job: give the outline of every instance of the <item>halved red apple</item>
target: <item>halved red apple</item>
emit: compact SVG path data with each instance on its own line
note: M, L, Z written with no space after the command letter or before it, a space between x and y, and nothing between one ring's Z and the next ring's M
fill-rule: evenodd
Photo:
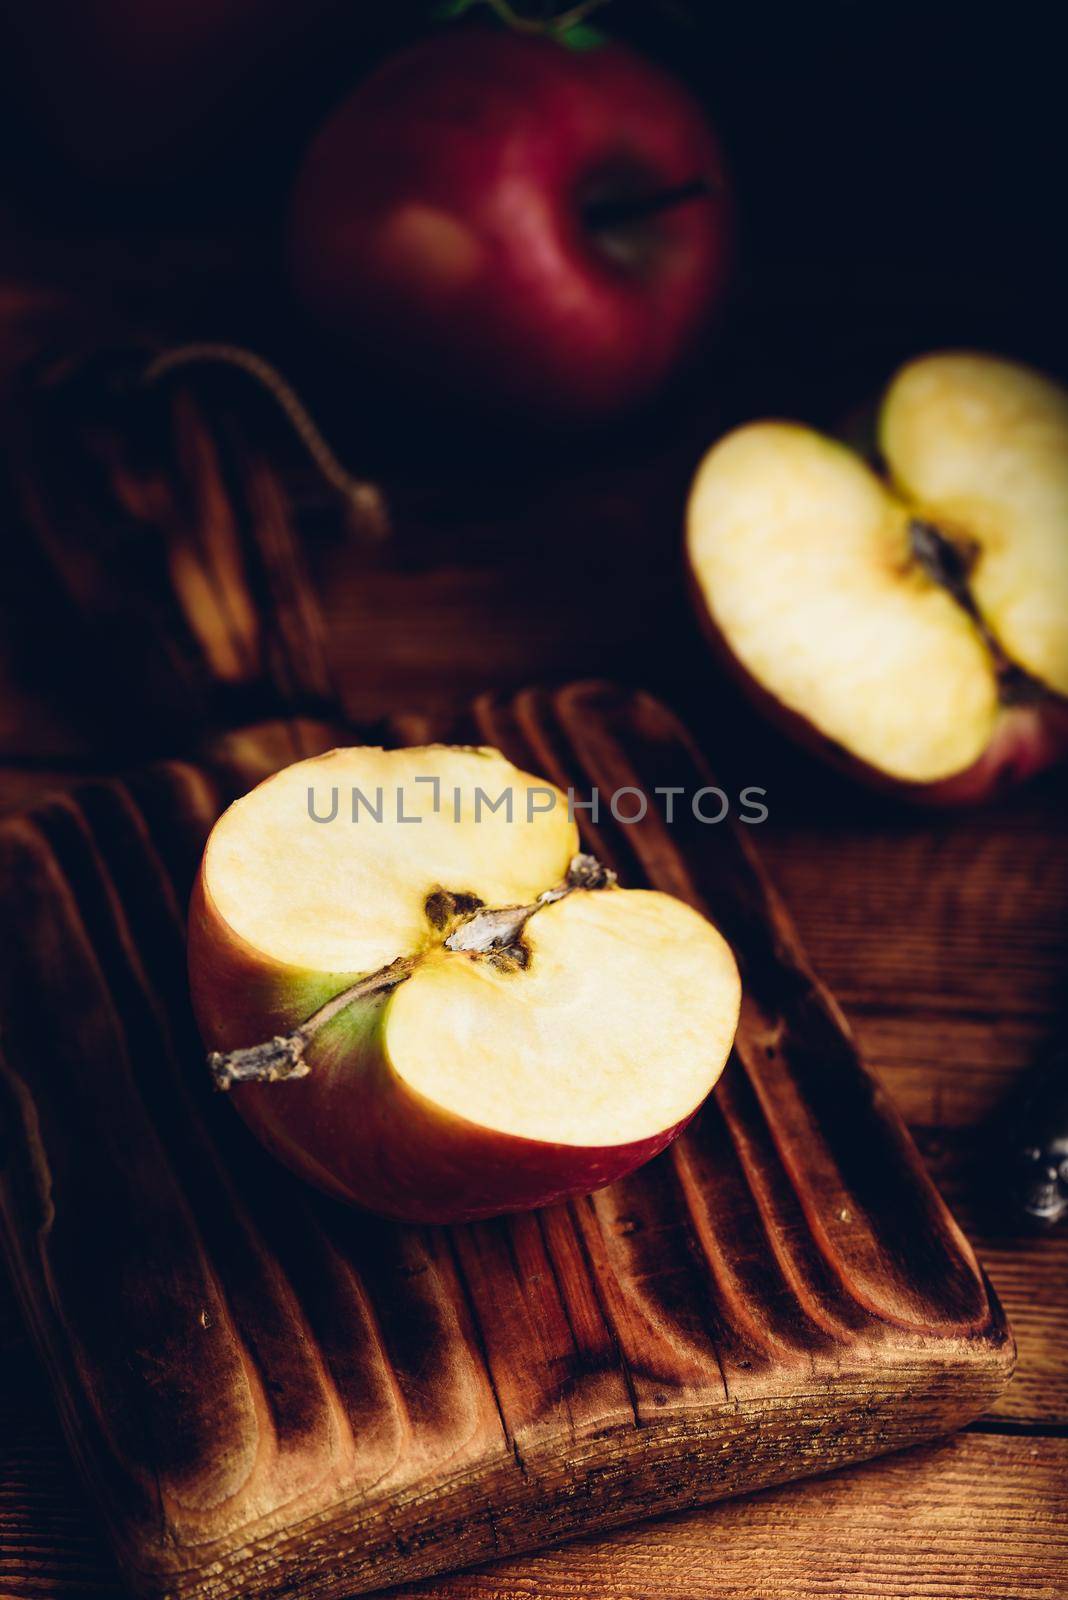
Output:
M434 746L407 750L347 749L293 764L238 800L218 821L206 847L190 910L189 965L194 1007L217 1080L264 1143L296 1172L333 1194L393 1217L425 1221L469 1219L543 1204L614 1181L660 1151L677 1135L710 1091L730 1052L740 1006L739 978L731 952L717 930L691 907L661 892L624 889L580 847L565 795L486 749Z
M711 449L697 473L688 508L687 550L700 610L715 640L759 702L793 732L867 777L941 804L982 798L998 784L1036 772L1068 750L1068 394L1046 378L1011 362L976 354L938 354L915 360L897 374L884 397L878 425L885 479L844 445L794 423L760 422L736 430Z

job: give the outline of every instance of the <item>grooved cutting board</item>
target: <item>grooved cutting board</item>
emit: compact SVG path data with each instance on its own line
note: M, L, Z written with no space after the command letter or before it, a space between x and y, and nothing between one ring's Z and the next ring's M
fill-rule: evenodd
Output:
M630 884L650 882L706 908L735 946L746 992L737 1049L711 1102L678 1145L629 1181L544 1213L453 1229L399 1228L338 1207L301 1186L259 1151L224 1098L212 1094L186 1001L183 908L202 843L222 804L277 765L336 741L337 730L309 722L271 725L221 741L211 758L90 785L0 829L0 1091L3 1237L23 1305L50 1370L68 1434L136 1590L182 1597L341 1596L838 1465L951 1429L986 1407L1012 1372L1012 1337L970 1249L933 1188L899 1119L861 1063L832 1000L814 979L753 857L754 830L663 822L655 804L641 823L587 828L588 844ZM601 684L482 702L455 728L403 720L392 730L399 743L435 737L496 743L519 764L579 790L705 784L711 776L670 714L657 703Z

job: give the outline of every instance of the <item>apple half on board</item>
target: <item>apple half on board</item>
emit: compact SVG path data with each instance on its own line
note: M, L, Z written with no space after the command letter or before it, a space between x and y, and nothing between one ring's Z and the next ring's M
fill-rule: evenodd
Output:
M969 803L1051 764L1068 751L1068 392L1028 368L980 354L945 353L911 361L891 381L878 414L878 442L884 477L843 444L796 424L768 420L745 426L726 436L704 457L687 508L687 555L697 605L711 638L758 704L788 730L851 771L922 801L939 804Z
M493 749L431 746L406 750L342 749L286 767L229 807L209 837L191 900L188 955L193 1004L215 1078L260 1140L289 1167L330 1194L394 1218L426 1222L468 1220L541 1205L615 1181L663 1150L686 1125L714 1085L731 1050L740 1004L739 976L731 951L717 930L694 909L665 893L619 888L612 874L582 852L564 793L517 769Z

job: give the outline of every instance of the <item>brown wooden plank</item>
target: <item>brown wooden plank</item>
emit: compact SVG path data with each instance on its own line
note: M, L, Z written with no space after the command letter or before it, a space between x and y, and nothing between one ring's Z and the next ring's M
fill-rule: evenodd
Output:
M96 1524L72 1479L67 1453L51 1416L52 1404L37 1374L13 1300L0 1295L0 1350L4 1355L0 1384L0 1505L0 1594L21 1597L31 1571L38 1596L76 1597L101 1585L112 1596L111 1564L100 1547ZM982 1180L955 1145L942 1143L933 1156L937 1180L972 1238L1001 1298L1017 1338L1020 1359L1014 1381L994 1403L989 1414L1025 1429L1030 1426L1068 1428L1068 1356L1064 1331L1068 1323L1068 1236L985 1235L974 1220ZM552 1328L551 1278L540 1267L537 1226L515 1230L533 1241L534 1256L524 1258L523 1282L529 1286L530 1317L538 1329ZM864 1520L870 1502L904 1511L905 1477L868 1473L856 1497L853 1515ZM931 1505L941 1507L940 1521L967 1517L966 1490L954 1473L931 1474ZM799 1532L785 1514L774 1526L762 1526L763 1547L772 1571L787 1566ZM484 1253L495 1236L506 1242L508 1230L498 1225L464 1232ZM972 1592L970 1576L961 1575L946 1587L955 1600L974 1600L985 1592L981 1585ZM1037 1453L1020 1455L1020 1472L1039 1475L1047 1441L1040 1440ZM727 1548L745 1552L745 1520L732 1525ZM533 1570L526 1561L509 1569L517 1586L533 1584ZM827 1544L836 1548L848 1532L836 1522ZM806 1495L803 1516L818 1517L818 1503ZM521 1335L535 1350L535 1330L528 1322ZM465 1272L470 1282L476 1271L465 1249ZM533 1359L529 1369L537 1393L539 1362ZM542 1358L546 1365L560 1357L551 1345ZM665 1561L673 1561L674 1538L665 1546ZM684 1585L677 1590L677 1600L693 1600ZM614 1558L608 1545L603 1556L610 1571ZM513 1396L516 1416L522 1419L521 1399ZM830 1492L831 1509L839 1504L836 1489ZM561 1393L557 1404L566 1409L568 1397Z
M773 1595L779 1600L1012 1600L1059 1600L1068 1585L1068 1520L1065 1515L1068 1440L967 1432L945 1442L927 1445L838 1473L753 1494L700 1511L568 1544L558 1549L391 1591L390 1600L671 1600L744 1600ZM0 1592L6 1600L122 1600L127 1592L95 1531L36 1373L20 1368L20 1381L0 1403Z
M932 1172L975 1245L1009 1316L1018 1345L1019 1361L1015 1380L992 1404L990 1416L1010 1420L1014 1425L1068 1428L1068 1232L1063 1228L1039 1235L1006 1220L996 1183L992 1184L985 1147L966 1135L943 1134L933 1142L924 1139Z
M1018 1341L1019 1365L1013 1384L993 1403L992 1414L1023 1425L1068 1426L1068 1239L1064 1229L1038 1236L1020 1222L1004 1190L1003 1109L1063 1025L1058 1017L911 1014L907 1007L897 1014L865 1013L853 1018L860 1045L909 1123L929 1167L990 1274ZM937 931L927 938L937 945Z
M817 822L800 823L769 798L772 820L759 830L762 850L819 970L834 973L836 992L843 1004L899 1015L930 1016L933 1046L941 1018L965 1018L995 1030L1021 1019L1056 1015L1065 1005L1065 975L1068 970L1068 776L1062 771L989 810L944 815L870 809L859 803L848 813L825 816L823 825L834 829L826 850L806 848ZM829 861L847 894L828 889Z
M42 766L0 765L0 816L26 810L55 794L67 790L90 774L86 770L47 764Z
M1024 1428L1031 1425L1068 1427L1068 1358L1066 1354L1066 1318L1068 1314L1068 1240L1062 1235L1022 1243L1017 1239L986 1238L977 1230L971 1232L997 1291L1011 1314L1021 1360L1020 1378L992 1403L991 1416L1008 1418Z
M114 1560L105 1543L75 1471L36 1357L22 1336L17 1343L1 1344L5 1380L0 1385L0 1596L7 1600L72 1600L83 1595L118 1600L123 1594Z
M866 1059L878 1071L910 1127L932 1137L955 1130L970 1130L969 1137L978 1140L980 1130L991 1124L1019 1084L1021 1078L1047 1054L1057 1033L1058 1020L1053 1010L1039 1015L977 1016L959 1012L942 1016L910 1009L907 999L892 1012L851 1004L847 1012ZM939 932L928 930L926 937L936 944ZM868 934L873 947L878 936Z
M390 1591L389 1600L756 1600L959 1600L1061 1600L1068 1586L1068 1519L1065 1514L1068 1440L1000 1437L970 1433L829 1477L745 1497L701 1513L645 1525L445 1580Z
M332 738L330 728L305 724L226 740L208 769L176 763L125 783L103 780L4 828L4 945L5 1095L15 1134L3 1181L4 1231L18 1289L60 1394L62 1416L133 1583L146 1592L208 1597L343 1593L832 1466L947 1429L986 1406L1007 1378L1013 1351L972 1256L878 1085L866 1073L745 842L729 832L601 822L590 839L630 882L654 881L709 909L736 946L748 994L735 1060L716 1099L668 1159L598 1196L530 1218L453 1231L402 1229L337 1209L274 1168L207 1084L184 993L181 908L208 825L235 786ZM707 782L703 760L656 702L597 685L482 704L459 736L494 737L510 755L576 786Z

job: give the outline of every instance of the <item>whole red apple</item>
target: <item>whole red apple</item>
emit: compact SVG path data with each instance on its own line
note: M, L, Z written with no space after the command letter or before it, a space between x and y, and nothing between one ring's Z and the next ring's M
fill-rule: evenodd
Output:
M355 91L317 134L298 177L291 214L291 263L298 295L317 320L407 372L489 404L502 400L543 413L598 416L629 406L653 392L693 347L725 290L730 252L730 201L719 144L691 95L667 73L618 43L578 53L547 39L473 29L431 36L385 63Z

